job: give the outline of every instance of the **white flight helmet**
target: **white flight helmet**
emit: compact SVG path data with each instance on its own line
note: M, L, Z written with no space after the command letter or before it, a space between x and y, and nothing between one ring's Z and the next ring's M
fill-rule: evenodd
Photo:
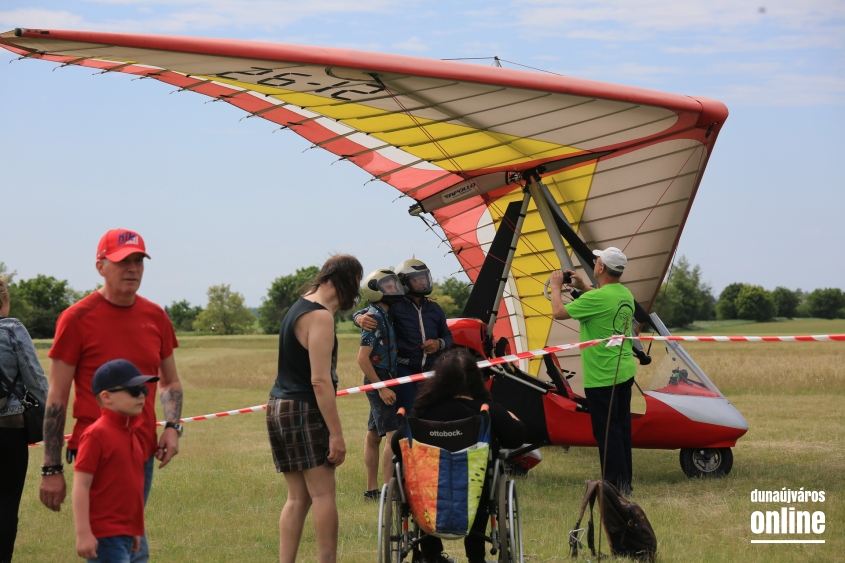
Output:
M396 271L399 279L404 286L406 293L419 296L427 296L433 291L433 281L429 269L422 261L412 258L401 263Z
M402 299L406 293L396 273L390 270L384 269L379 269L374 271L365 277L362 282L362 292L365 298L371 303L381 302L392 303Z

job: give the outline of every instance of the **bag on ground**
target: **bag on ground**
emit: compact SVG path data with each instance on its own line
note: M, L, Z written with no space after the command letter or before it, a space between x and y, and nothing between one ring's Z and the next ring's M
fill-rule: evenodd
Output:
M588 546L593 556L596 555L595 547L593 517L593 507L597 497L600 498L599 508L604 530L612 556L623 556L650 562L654 561L657 553L657 541L653 528L641 507L635 503L624 498L615 486L605 481L587 481L587 488L581 506L580 514L574 528L570 533L569 543L573 557L577 557L579 547L583 549L580 539L581 523L588 503L590 508L590 515L586 532Z

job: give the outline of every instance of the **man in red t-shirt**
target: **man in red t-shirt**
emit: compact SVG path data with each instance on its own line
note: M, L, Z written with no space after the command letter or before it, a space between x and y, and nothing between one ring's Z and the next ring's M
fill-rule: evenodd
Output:
M144 466L148 457L138 431L143 422L139 416L143 411L149 391L148 384L158 381L158 376L144 376L132 363L120 358L106 363L95 372L91 388L100 407L102 415L84 431L80 439L74 474L73 507L78 556L101 563L117 563L129 560L132 553L140 550L140 538L144 533Z
M110 360L122 358L131 362L144 373L160 375L159 390L166 426L159 440L156 435L154 397L148 397L141 415L140 438L149 458L145 466L145 499L148 494L152 479L153 456L161 461L160 467L165 466L178 452L178 439L182 431L179 421L182 407L182 391L172 350L178 345L171 322L162 308L137 294L144 272L144 257L149 258L141 235L125 229L116 229L104 234L98 246L96 267L103 280L103 287L68 308L58 319L55 339L50 352L50 388L47 399L44 426L44 441L45 453L40 490L41 502L57 512L67 495L61 459L66 414L71 384L75 383L73 414L76 421L68 447L68 462L72 461L82 433L100 416L100 409L91 390L93 375L97 368ZM133 554L132 563L145 563L149 558L145 537L139 552Z

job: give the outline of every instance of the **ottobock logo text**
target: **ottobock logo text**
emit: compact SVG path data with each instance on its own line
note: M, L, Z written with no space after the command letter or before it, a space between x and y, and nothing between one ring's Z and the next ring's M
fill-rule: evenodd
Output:
M430 431L429 435L432 437L449 437L460 436L463 434L459 429L454 431Z

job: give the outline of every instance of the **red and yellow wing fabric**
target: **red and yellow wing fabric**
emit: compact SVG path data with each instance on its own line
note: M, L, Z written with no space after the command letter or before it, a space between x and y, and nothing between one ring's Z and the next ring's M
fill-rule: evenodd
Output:
M715 101L534 72L332 48L310 47L234 40L33 29L20 29L0 34L0 46L25 57L150 78L237 106L252 116L267 119L354 164L418 202L435 217L471 280L475 280L508 203L522 198L521 185L489 181L567 157L579 157L571 167L556 170L542 178L575 231L591 248L622 247L630 260L623 281L646 310L654 302L719 131L727 116L726 106ZM516 352L578 340L578 322L554 322L542 288L551 271L561 266L532 202L520 237L495 332L511 338ZM489 187L483 190L466 181L475 178Z

